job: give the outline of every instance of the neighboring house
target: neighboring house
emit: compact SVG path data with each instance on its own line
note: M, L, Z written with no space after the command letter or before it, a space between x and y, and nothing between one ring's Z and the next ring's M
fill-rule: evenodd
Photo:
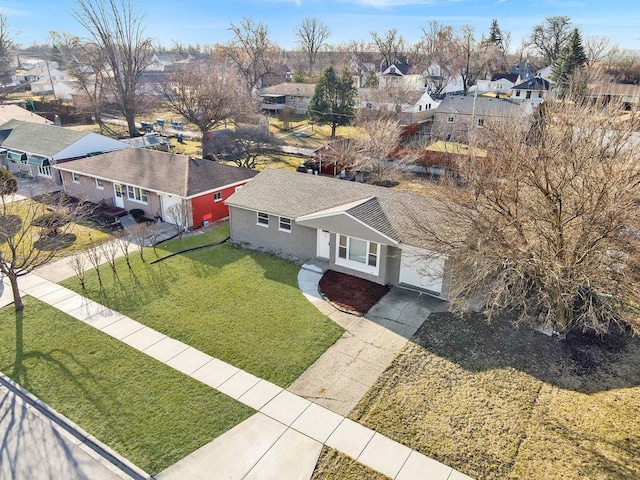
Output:
M51 166L73 159L79 158L94 154L129 148L128 144L96 133L77 131L58 126L32 123L16 120L12 120L0 126L0 163L14 173L24 172L34 177L42 177L60 184L60 178L52 171Z
M75 82L67 81L68 82L46 79L39 80L31 83L31 90L33 94L44 95L53 93L56 99L68 101L72 100L74 94L78 93L78 89L73 86Z
M2 104L0 107L0 126L12 120L41 124L52 124L53 122L30 111L17 105L11 104Z
M259 92L261 99L261 106L262 110L276 113L285 106L294 109L294 112L300 114L306 114L309 102L315 91L315 84L289 83L281 83L277 85L264 88Z
M534 77L512 87L511 92L511 98L517 100L529 100L536 105L542 102L550 88L550 82L540 77Z
M607 103L611 102L615 103L619 102L623 104L628 108L631 109L632 105L636 105L640 103L640 86L629 84L621 84L606 82L608 83L597 83L589 85L587 91L591 98Z
M264 75L262 79L262 87L267 87L282 84L280 83L290 82L292 79L292 74L291 70L287 64L281 64L275 68L273 72L270 72Z
M396 87L416 90L425 88L425 82L423 74L417 67L405 61L398 61L393 64L387 66L383 65L380 75L379 88Z
M227 165L208 160L191 158L187 156L144 149L129 149L67 162L56 167L61 172L65 192L73 196L97 203L102 202L129 210L142 209L148 218L159 217L165 221L175 223L176 217L170 213L173 205L184 205L188 210L188 220L184 228L198 228L228 216L228 209L224 201L258 173L256 171Z
M456 141L468 143L472 131L477 133L487 122L519 120L525 118L534 111L530 102L521 102L516 100L477 96L450 96L441 101L434 113L432 132L432 138Z
M358 108L369 110L387 110L391 112L396 112L401 125L408 125L422 121L432 116L432 110L436 108L439 102L433 99L429 93L424 90L408 90L401 88L387 88L367 89L358 89Z
M249 184L229 198L231 240L238 245L304 260L319 259L327 261L330 269L382 284L398 285L421 290L443 298L448 297L447 259L425 250L414 222L427 221L438 222L434 209L434 200L428 197L391 189L319 176L273 169L268 169L259 173Z

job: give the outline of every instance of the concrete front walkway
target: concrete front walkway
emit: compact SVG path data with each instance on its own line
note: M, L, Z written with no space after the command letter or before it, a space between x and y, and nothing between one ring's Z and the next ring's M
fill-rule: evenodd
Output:
M327 445L394 479L404 480L428 478L434 480L460 480L470 478L446 466L322 406L180 342L33 273L19 279L22 291L94 327L111 336L255 409L258 413L224 435L185 458L159 475L163 480L184 479L292 479L307 480L311 475L322 445Z
M299 288L310 302L346 330L342 337L290 386L289 390L342 415L347 416L373 385L425 320L432 312L446 309L447 303L424 294L394 287L363 317L342 312L323 299L318 292L318 285L325 266L314 262L304 264L298 275Z

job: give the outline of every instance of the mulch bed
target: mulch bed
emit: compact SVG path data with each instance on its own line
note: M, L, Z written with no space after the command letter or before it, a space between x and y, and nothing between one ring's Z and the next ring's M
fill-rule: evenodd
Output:
M324 274L319 283L319 289L322 294L333 303L343 309L354 312L364 314L384 296L389 291L389 287L381 285L349 275L329 270Z

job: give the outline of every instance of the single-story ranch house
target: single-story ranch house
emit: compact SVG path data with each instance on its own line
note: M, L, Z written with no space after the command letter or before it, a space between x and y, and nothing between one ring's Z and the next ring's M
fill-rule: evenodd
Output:
M17 120L12 120L0 126L0 163L13 173L24 173L60 184L60 179L51 168L57 164L94 154L119 150L128 149L129 145L121 141L91 132L76 131L55 125L42 124Z
M428 197L391 189L314 175L270 169L261 172L247 185L233 194L226 202L230 209L230 240L239 245L305 260L320 259L328 262L330 269L369 280L379 284L397 285L422 290L443 298L448 297L447 258L424 250L416 224L416 219L435 221L434 200Z
M190 213L186 228L197 228L228 216L228 207L223 202L239 188L256 175L255 171L182 155L144 149L130 149L70 161L55 167L61 172L65 192L70 195L96 203L102 202L129 210L141 209L148 218L158 217L171 223L172 217L170 210L172 205L184 205Z

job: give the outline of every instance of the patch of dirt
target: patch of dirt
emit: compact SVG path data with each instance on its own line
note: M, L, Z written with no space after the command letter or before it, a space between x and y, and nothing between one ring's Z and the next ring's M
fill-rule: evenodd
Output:
M334 270L327 270L319 282L319 289L322 294L333 303L346 310L362 314L366 313L375 304L389 291L389 287L381 285L353 276L333 271Z
M335 450L325 446L322 450L313 474L310 480L325 480L329 479L342 480L390 480L390 478L370 468Z

